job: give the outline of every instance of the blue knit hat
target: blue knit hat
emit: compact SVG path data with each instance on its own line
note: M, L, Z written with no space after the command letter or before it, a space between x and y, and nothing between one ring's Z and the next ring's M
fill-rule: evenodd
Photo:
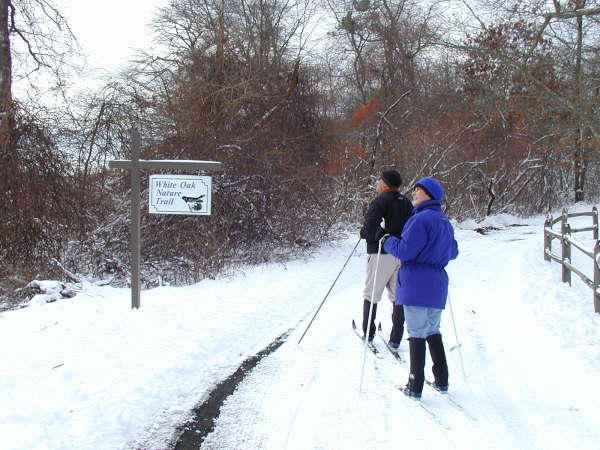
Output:
M414 187L421 187L427 194L431 199L441 201L444 197L444 191L441 185L435 180L429 177L424 177L415 183Z

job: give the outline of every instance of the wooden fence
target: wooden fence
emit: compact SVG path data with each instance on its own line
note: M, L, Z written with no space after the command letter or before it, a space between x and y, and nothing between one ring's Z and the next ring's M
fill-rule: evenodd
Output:
M600 244L598 240L598 211L596 207L593 207L591 212L569 213L565 208L561 215L554 220L550 214L546 219L544 227L544 260L549 261L554 260L562 265L562 282L568 282L571 286L571 273L574 272L593 290L593 295L594 309L596 313L600 313L600 293L598 289L600 282L600 268L598 265L598 256L600 253ZM593 280L572 265L572 248L574 247L592 259L593 269ZM590 249L573 239L572 233L592 231L595 242L594 248ZM592 217L593 226L580 228L572 228L568 222L569 218L581 217L588 216ZM552 253L552 244L554 239L559 240L561 247L561 256L560 258ZM560 222L560 232L553 230L553 226Z

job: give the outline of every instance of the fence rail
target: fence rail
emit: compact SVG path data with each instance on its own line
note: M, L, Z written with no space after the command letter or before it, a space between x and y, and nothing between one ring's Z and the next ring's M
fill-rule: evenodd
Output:
M576 274L593 290L593 295L594 309L596 313L600 313L600 292L598 291L600 283L600 268L598 264L600 249L600 242L598 239L598 211L596 207L593 207L591 212L568 213L567 209L563 209L562 215L554 219L550 214L546 219L544 227L544 259L547 261L556 261L562 265L562 282L568 282L571 286L571 272ZM572 249L573 247L592 259L593 269L593 278L590 278L581 271L572 265ZM592 231L595 242L594 248L591 249L576 241L572 236L573 233L585 232ZM571 218L584 217L591 216L593 224L591 226L578 228L572 228L568 221ZM554 239L560 241L561 249L561 258L552 253L552 245ZM553 229L553 226L560 222L560 232Z

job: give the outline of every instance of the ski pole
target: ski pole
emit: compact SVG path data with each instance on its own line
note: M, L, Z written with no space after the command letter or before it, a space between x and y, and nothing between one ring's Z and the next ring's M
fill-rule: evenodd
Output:
M297 344L298 346L302 340L307 332L318 313L334 286L344 269L349 260L356 249L362 238L359 238L358 242L357 242L337 276L322 302L321 303L318 308L307 327Z
M363 357L363 361L361 375L359 390L362 393L362 385L364 374L364 370L366 358L366 354L368 345L368 336L370 335L371 323L372 317L375 291L377 276L379 262L379 258L381 254L381 250L384 239L390 235L386 234L379 240L379 244L374 276L372 293L370 303L369 315L366 329L367 328L366 332L364 336L365 342Z
M450 296L448 293L448 303L451 315L454 330L457 346L459 352L459 356L461 364L461 366L463 374L463 378L466 378L467 376L465 372L462 356L461 349L461 344L458 337L456 326L453 313L452 306L450 300Z

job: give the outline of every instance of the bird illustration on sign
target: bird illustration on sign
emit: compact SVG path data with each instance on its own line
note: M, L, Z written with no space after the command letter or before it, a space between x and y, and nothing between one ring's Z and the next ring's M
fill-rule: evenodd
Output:
M203 200L202 200L205 196L203 193L201 196L195 197L181 196L182 200L187 204L190 209L191 212L196 211L200 211L202 210L202 206Z

